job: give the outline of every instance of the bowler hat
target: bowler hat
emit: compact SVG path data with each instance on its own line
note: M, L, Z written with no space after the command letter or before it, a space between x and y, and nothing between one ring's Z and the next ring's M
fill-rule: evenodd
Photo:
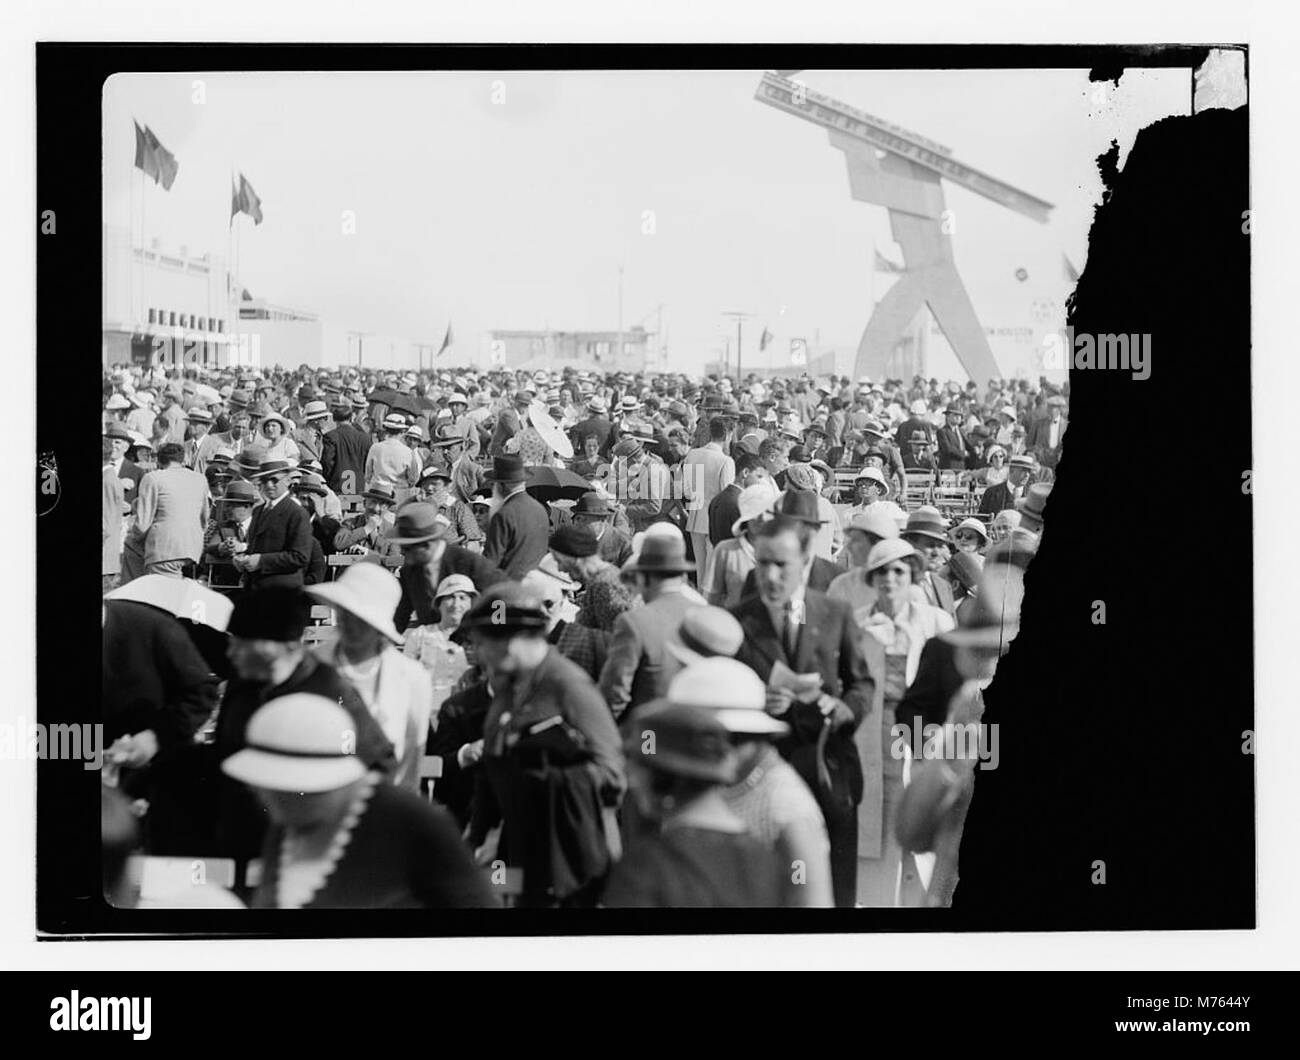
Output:
M257 470L247 476L258 479L274 475L286 474L295 469L293 464L289 460L274 459L270 460L262 460L259 464Z
M1052 487L1050 483L1036 483L1030 486L1025 496L1016 501L1016 507L1030 530L1042 525L1045 506Z
M242 638L290 642L300 640L310 617L310 601L299 588L273 586L242 594L236 602L226 629L229 635Z
M610 506L605 496L595 491L590 491L583 494L574 505L571 514L575 517L587 516L604 518L614 514L614 508Z

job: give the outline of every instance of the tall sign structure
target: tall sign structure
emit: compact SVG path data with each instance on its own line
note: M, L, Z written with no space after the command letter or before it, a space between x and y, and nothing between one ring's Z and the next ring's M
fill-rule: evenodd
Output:
M777 74L766 73L754 94L758 101L827 128L831 146L845 153L852 198L888 208L893 236L903 251L904 271L871 314L859 344L854 376L882 377L895 345L922 307L927 305L959 360L973 380L981 381L1001 376L984 331L955 266L950 235L945 229L944 178L1040 223L1047 223L1053 205L953 159L950 149Z

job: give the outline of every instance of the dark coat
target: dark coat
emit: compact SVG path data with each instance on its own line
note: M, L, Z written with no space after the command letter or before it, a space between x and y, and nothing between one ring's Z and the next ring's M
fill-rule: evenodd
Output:
M842 700L853 715L853 722L823 735L824 719L816 704L793 703L784 716L792 731L775 745L813 792L825 820L831 847L832 884L837 906L852 906L855 894L858 846L857 807L863 796L864 776L854 732L871 709L875 686L859 643L860 632L847 605L811 588L806 594L794 659L790 658L762 600L757 596L742 600L732 611L746 635L736 658L752 668L766 684L778 659L797 673L820 672L823 692ZM824 762L825 778L819 776Z
M575 453L583 453L583 438L589 434L595 434L598 438L598 454L607 457L610 446L610 440L613 429L611 421L607 418L602 416L592 415L576 424L570 431L569 435Z
M312 537L310 515L289 496L272 506L262 504L254 509L249 527L247 555L256 554L261 557L257 570L244 574L244 586L247 590L274 586L301 587L304 583L304 575L312 556Z
M963 431L945 426L937 431L938 467L944 470L964 470L968 465L968 461L974 458L975 454L973 447Z
M148 729L157 735L160 751L188 742L210 716L216 704L217 681L179 620L149 605L132 601L105 600L105 618L102 635L102 703L105 743Z
M412 611L416 614L416 625L436 623L438 619L433 599L434 587L422 566L408 563L399 570L401 596L393 618L398 632L404 631L410 623ZM456 545L447 544L443 552L437 577L438 582L452 574L463 574L469 577L480 592L506 578L505 573L481 555Z
M985 490L978 509L980 514L995 515L1003 510L1014 509L1015 506L1008 483L1004 481L991 486Z
M956 666L954 646L938 637L932 637L925 642L919 657L916 675L896 709L896 724L910 726L913 732L924 733L924 726L932 724L942 725L946 722L951 701L964 682Z
M483 557L503 570L511 580L521 580L525 574L534 568L547 553L550 525L546 507L522 490L509 497L491 519L488 525Z
M458 762L457 755L460 748L483 737L483 726L491 701L491 693L486 681L481 681L462 691L450 696L439 709L436 729L431 730L425 752L442 758L442 775L434 784L434 798L449 810L462 830L469 821L478 765L465 770Z
M471 908L500 906L500 900L493 892L487 875L476 867L450 816L412 793L382 783L375 788L341 858L326 882L305 907L314 909L337 908L365 909L386 908ZM251 902L252 908L275 908L282 831L275 826L268 831L263 852L264 877Z
M710 500L708 508L708 531L710 543L716 546L732 538L732 525L740 517L738 499L742 490L733 481Z
M358 495L365 489L364 471L367 456L372 443L368 433L350 423L341 423L323 436L321 457L322 471L327 484L334 493L344 495ZM350 476L347 482L344 478L345 474Z

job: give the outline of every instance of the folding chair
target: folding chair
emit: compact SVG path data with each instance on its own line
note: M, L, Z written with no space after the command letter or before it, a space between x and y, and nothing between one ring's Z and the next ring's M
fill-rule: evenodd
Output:
M326 557L328 580L335 580L344 568L365 560L364 556L346 553L335 553Z
M310 611L310 619L312 624L318 626L331 626L335 624L333 609L329 606L316 604L311 606Z
M360 513L364 510L364 501L361 495L353 494L338 495L342 510L345 515L352 515Z

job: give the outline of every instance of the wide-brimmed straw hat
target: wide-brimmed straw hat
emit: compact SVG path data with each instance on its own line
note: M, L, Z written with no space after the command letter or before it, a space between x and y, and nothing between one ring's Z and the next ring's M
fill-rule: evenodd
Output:
M366 767L355 753L356 731L350 715L336 702L323 696L307 693L296 693L268 701L251 716L245 731L245 746L222 762L222 771L234 779L258 788L305 794L336 790L356 781L366 774Z
M397 644L402 644L402 635L397 631L393 619L401 594L401 586L396 578L380 564L372 562L360 562L346 568L342 576L334 582L306 587L307 594L319 601L332 607L346 611L375 629Z

